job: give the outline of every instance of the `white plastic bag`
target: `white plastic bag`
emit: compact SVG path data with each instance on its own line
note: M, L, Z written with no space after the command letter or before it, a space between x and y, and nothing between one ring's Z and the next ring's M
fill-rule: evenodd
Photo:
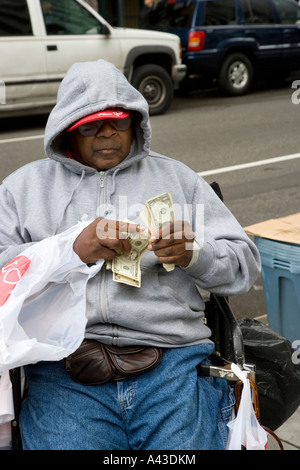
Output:
M229 433L226 450L241 450L242 446L247 450L266 450L267 444L268 434L259 423L256 417L253 406L251 396L251 388L250 383L245 374L236 364L232 364L231 367L236 376L243 382L243 387L241 399L238 411L236 418L228 423Z
M2 424L0 424L0 451L5 450L12 450L12 446L11 442L12 438L11 428L11 424L10 422L6 422Z
M84 337L86 322L86 287L88 280L96 274L102 268L103 261L91 267L84 264L73 250L73 244L78 235L90 222L82 222L63 233L46 239L33 245L24 251L0 270L0 449L10 449L11 435L11 422L14 418L12 390L9 374L9 369L40 361L58 361L75 351L81 343Z
M5 371L0 378L0 450L7 450L11 449L11 422L14 418L14 407L12 389L12 385L10 379L9 371Z
M12 434L11 421L13 421L15 417L13 395L12 384L10 378L10 371L5 371L0 378L0 450L12 450ZM21 385L21 397L24 393L25 383L25 375L24 370L22 367L20 373Z
M0 270L0 374L13 368L45 360L56 361L60 360L76 350L83 340L86 323L86 282L101 269L103 262L90 267L83 263L73 250L73 243L77 236L90 222L82 222L60 234L46 239L30 247Z
M8 371L4 372L0 378L0 442L1 440L1 424L12 421L14 418L14 406L12 392L12 385L10 380L10 376Z

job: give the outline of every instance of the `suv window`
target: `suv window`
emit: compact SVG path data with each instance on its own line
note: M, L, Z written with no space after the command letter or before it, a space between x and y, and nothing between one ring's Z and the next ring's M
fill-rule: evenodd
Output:
M275 19L273 13L268 0L243 0L244 18L244 24L275 24Z
M26 0L14 0L13 2L10 0L0 0L0 36L27 36L33 34L31 24L29 13Z
M74 0L41 0L42 7L47 33L49 35L98 34L102 34L102 25L97 19Z
M190 28L195 6L195 2L182 2L178 2L165 5L165 3L157 5L154 10L150 12L145 20L145 28L159 30L164 31L168 31L186 28Z
M282 24L295 24L299 22L300 22L300 10L298 6L299 5L289 3L285 1L279 0L274 0L274 3L276 7Z
M210 1L206 3L205 7L205 11L203 25L207 26L236 24L235 4L235 0L219 0L221 1L215 0L217 1Z

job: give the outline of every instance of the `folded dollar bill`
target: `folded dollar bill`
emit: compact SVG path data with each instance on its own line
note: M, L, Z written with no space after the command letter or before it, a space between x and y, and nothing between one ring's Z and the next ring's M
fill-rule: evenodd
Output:
M129 255L119 255L115 257L112 261L111 266L113 273L113 277L114 281L123 283L134 286L139 287L141 286L141 275L140 262L141 258L149 243L149 234L142 232L135 233L128 233L128 239L131 245L131 250Z
M174 210L172 198L170 193L163 193L159 195L146 201L146 204L140 215L141 215L142 219L147 226L151 234L160 229L164 225L174 221ZM175 264L163 264L164 268L168 271L172 271L175 267Z

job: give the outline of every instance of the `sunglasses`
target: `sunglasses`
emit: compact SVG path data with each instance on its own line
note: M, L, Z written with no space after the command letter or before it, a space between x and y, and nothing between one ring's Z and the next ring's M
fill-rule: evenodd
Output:
M123 119L115 119L99 120L84 124L81 125L77 128L82 136L87 137L96 136L104 126L104 123L107 123L117 131L124 131L129 129L132 123L131 115Z

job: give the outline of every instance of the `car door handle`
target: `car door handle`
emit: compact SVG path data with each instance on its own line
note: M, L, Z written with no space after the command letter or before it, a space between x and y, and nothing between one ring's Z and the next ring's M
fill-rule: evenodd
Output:
M47 50L50 51L56 51L58 49L56 45L47 45Z

